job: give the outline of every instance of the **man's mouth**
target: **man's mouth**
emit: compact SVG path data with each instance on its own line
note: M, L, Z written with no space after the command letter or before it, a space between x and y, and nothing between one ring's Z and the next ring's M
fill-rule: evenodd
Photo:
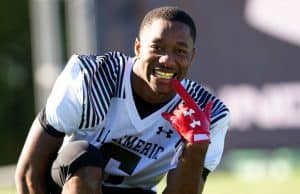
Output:
M167 72L159 68L155 68L153 71L153 75L156 77L164 79L171 79L175 78L176 74L173 72Z

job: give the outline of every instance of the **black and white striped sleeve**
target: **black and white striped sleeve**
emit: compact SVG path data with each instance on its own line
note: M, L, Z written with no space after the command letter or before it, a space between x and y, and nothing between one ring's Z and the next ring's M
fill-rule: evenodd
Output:
M110 103L112 97L122 97L121 89L126 60L127 58L122 54L118 52L112 52L102 56L80 56L79 59L81 61L80 66L82 72L84 76L83 79L83 98L82 115L81 120L79 126L80 129L89 128L93 127L97 125L104 119L109 107Z
M122 54L118 52L111 52L102 56L88 55L73 55L70 59L65 68L58 78L48 99L46 107L46 116L48 121L53 127L59 131L69 134L75 130L88 129L92 128L100 124L103 120L109 108L111 98L116 95L118 95L118 88L122 81L121 77L124 72L124 68L126 61L126 57Z

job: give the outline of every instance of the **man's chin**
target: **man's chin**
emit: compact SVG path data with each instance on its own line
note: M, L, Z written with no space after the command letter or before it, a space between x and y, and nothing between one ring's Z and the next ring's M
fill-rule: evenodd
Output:
M152 88L152 90L154 94L155 95L161 97L169 97L175 93L171 86L164 87L158 86L160 87L156 87Z

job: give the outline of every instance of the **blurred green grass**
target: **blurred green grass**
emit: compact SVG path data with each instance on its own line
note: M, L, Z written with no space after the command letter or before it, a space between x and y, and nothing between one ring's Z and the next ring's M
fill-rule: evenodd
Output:
M254 179L250 180L239 176L232 173L222 172L217 172L210 174L204 189L204 194L263 194L284 194L288 192L290 194L299 194L300 188L299 184L300 180L300 170L291 174L283 179L274 177L269 177Z
M15 188L14 187L10 187L8 188L0 188L0 194L15 194L16 192Z
M299 194L300 188L299 184L300 180L300 169L287 176L283 178L269 177L270 176L262 177L258 177L255 179L248 179L247 177L243 177L239 175L232 172L217 171L210 174L208 177L206 184L204 188L203 194L284 194L288 192L290 194Z
M287 193L292 194L299 194L300 188L299 184L300 180L300 169L287 176L283 178L266 176L267 177L259 177L256 179L250 179L246 176L242 176L231 172L218 171L214 172L209 175L206 183L204 189L203 194L263 194L283 194Z
M299 184L300 182L300 165L299 150L294 150L283 148L273 150L236 150L230 153L227 153L222 162L221 168L210 174L204 189L204 194L279 194L283 194L287 193L292 194L299 194L300 188Z
M203 194L286 194L284 193L293 194L299 194L300 188L299 184L300 182L300 150L279 149L274 151L258 150L237 150L231 153L227 153L218 169L209 175L205 186ZM14 186L7 188L0 188L0 194L12 194L16 193ZM159 186L159 190L162 190L164 182L162 181Z
M300 188L299 184L300 180L300 170L297 170L284 179L268 178L267 177L250 180L243 178L231 172L216 171L216 172L210 174L206 183L203 194L263 194L283 194L288 192L290 194L299 194ZM16 194L15 188L11 187L9 188L0 188L0 194Z
M300 150L293 150L282 148L283 149L271 150L236 150L230 153L227 153L220 166L213 172L209 174L204 189L203 194L287 194L285 193L294 194L299 194L300 188L299 184L300 182ZM162 190L164 182L162 182L158 190Z

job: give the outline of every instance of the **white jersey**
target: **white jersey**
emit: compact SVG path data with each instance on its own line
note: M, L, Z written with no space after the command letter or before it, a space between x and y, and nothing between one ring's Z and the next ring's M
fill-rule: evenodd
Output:
M166 104L156 111L142 119L139 115L133 97L130 76L135 59L124 55L118 52L113 52L102 56L93 56L73 55L56 81L46 104L46 118L48 123L57 130L66 134L63 146L73 140L86 140L101 150L104 156L106 178L104 184L122 187L138 187L149 189L158 183L164 173L176 167L183 143L179 135L173 127L161 117L161 112L170 112L183 100L177 95ZM211 119L211 141L205 159L205 167L211 171L215 169L220 161L223 150L225 135L229 122L229 111L222 102L198 84L190 80L184 79L182 83L188 92L202 109L210 99L214 101Z

